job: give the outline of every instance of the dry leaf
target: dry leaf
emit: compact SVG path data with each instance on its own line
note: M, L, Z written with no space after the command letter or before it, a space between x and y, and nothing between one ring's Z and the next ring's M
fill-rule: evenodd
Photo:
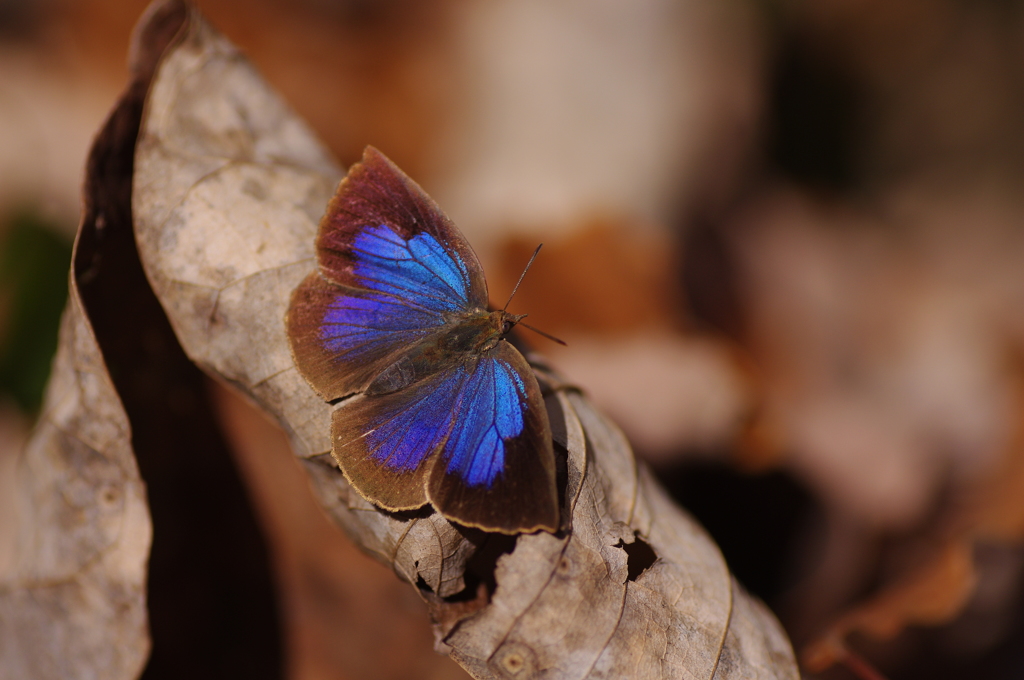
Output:
M58 348L41 416L15 467L12 480L14 520L4 525L12 533L0 539L0 600L0 678L51 678L100 677L115 680L139 677L150 650L146 610L146 570L153 531L144 488L133 452L128 418L111 379L87 312L82 285L87 286L107 216L105 209L120 199L127 179L117 174L118 155L133 144L136 130L130 122L140 106L155 59L142 60L134 83L101 130L90 154L83 219L75 249L69 299L61 325ZM147 38L159 43L160 22L152 22Z
M807 646L800 656L805 668L811 672L819 672L844 658L846 652L844 639L853 632L862 632L876 639L891 639L909 625L937 625L950 621L960 612L972 593L976 582L971 541L952 541L921 568L905 576L902 580L844 615L831 626L823 637Z
M4 556L0 584L0 678L102 677L114 679L138 677L149 651L145 598L145 569L151 538L151 526L143 485L132 453L128 424L74 285L60 331L60 343L42 415L18 463L14 482L17 498L15 534L4 542L12 554Z
M717 548L636 463L622 435L578 394L560 389L547 398L557 439L567 453L566 513L571 515L571 530L554 536L543 532L510 539L492 568L471 562L487 554L487 534L453 526L435 513L385 514L366 502L348 486L329 455L330 405L319 399L292 366L283 320L292 289L314 268L313 243L318 221L342 173L304 123L296 118L231 45L193 12L181 41L165 54L148 99L137 150L133 205L138 248L152 285L189 357L212 374L231 383L280 422L313 480L325 508L362 548L421 590L437 620L438 644L476 677L797 677L789 644L774 618L733 581ZM471 598L444 599L468 589Z

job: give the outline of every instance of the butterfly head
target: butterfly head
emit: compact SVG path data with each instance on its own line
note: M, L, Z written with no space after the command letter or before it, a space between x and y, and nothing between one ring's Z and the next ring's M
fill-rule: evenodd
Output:
M503 310L500 310L494 313L497 317L496 321L502 338L504 338L521 320L527 316L526 314L516 315Z
M486 312L475 321L470 320L464 327L475 327L479 329L472 334L476 336L474 347L476 352L488 351L497 345L514 327L526 314L516 315L503 310L498 310L490 312Z

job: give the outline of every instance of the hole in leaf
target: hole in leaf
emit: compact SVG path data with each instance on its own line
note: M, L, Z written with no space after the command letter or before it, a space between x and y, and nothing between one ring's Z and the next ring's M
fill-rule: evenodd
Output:
M626 544L621 541L615 546L621 548L627 553L627 581L631 581L635 582L641 574L654 564L658 557L652 547L638 536L634 534L635 538L634 542Z
M475 529L460 528L468 540L478 546L476 552L467 562L463 576L465 587L459 592L449 596L434 599L430 615L445 635L460 621L472 615L488 605L496 588L495 570L497 559L503 554L512 550L515 544L515 536L490 535Z
M503 555L512 552L516 544L516 536L512 536L500 534L490 534L473 529L474 535L466 534L468 538L479 546L474 554L467 562L465 571L466 591L475 592L479 584L483 584L486 589L488 602L496 587L495 569L498 559Z
M417 575L416 587L420 590L426 592L434 592L427 582L423 579L422 575Z

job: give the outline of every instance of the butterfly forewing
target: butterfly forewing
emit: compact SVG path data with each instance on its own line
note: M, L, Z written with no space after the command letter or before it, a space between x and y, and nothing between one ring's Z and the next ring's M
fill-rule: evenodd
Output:
M300 372L324 399L333 400L361 390L401 355L406 347L438 331L437 317L405 303L400 298L347 289L329 283L318 273L313 273L302 282L293 295L287 321L293 355Z
M452 314L487 307L487 291L478 260L464 239L423 191L375 149L368 148L363 159L343 180L322 221L318 238L319 272L311 275L295 290L288 316L288 330L296 365L318 393L330 401L361 390L414 343L437 332Z

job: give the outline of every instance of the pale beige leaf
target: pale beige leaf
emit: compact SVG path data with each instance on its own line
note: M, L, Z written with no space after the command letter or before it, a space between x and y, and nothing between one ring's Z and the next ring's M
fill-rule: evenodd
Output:
M476 677L797 678L791 647L774 618L734 583L716 546L636 462L623 435L576 392L562 389L548 400L557 440L568 450L568 499L572 531L521 535L497 561L491 598L457 602L443 599L464 590L467 562L484 536L453 526L436 514L407 516L382 513L353 492L329 455L330 418L333 407L318 398L293 367L283 321L292 290L314 268L313 243L319 219L342 173L311 132L260 79L249 62L195 14L185 37L165 57L149 96L137 151L133 206L138 246L148 276L188 355L212 374L231 383L278 420L290 436L295 453L303 459L325 508L358 544L412 584L420 584L437 620L438 648L446 651ZM630 545L640 540L658 556L646 570L630 578Z
M132 452L127 417L114 390L94 336L77 295L73 292L63 319L58 350L43 413L18 462L14 481L16 500L14 535L4 542L10 550L0 571L0 678L135 678L140 673L149 651L145 598L145 570L152 534L144 488Z
M145 490L134 454L129 419L111 377L91 318L97 301L91 287L101 269L109 281L125 279L109 256L109 228L129 222L130 155L134 146L142 101L159 56L181 24L180 7L163 7L150 13L140 33L129 84L94 140L87 165L82 215L69 280L69 296L60 327L59 341L41 414L23 451L0 451L16 460L4 462L3 469L14 471L2 481L4 500L0 520L0 678L42 680L75 678L129 680L140 676L150 651L146 597L147 568L153 531Z

